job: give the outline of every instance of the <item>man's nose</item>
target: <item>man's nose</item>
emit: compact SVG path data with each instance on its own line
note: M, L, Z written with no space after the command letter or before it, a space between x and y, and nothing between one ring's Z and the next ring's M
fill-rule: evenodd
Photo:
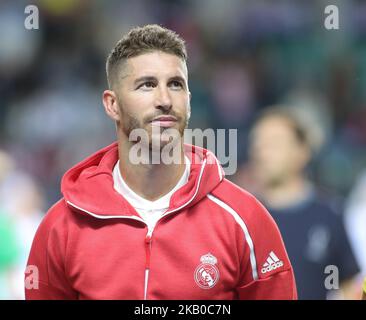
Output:
M160 88L157 92L156 100L155 105L156 108L166 111L169 111L172 107L172 101L170 95L168 91L168 88Z

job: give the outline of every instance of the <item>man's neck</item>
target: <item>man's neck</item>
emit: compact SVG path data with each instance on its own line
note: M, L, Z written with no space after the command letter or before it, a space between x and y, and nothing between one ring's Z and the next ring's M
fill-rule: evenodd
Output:
M272 186L268 186L263 189L262 193L263 199L268 206L275 209L283 209L300 203L305 200L308 194L309 187L309 183L303 176L297 176Z
M179 181L183 174L186 168L183 149L181 145L181 152L179 164L171 163L173 164L166 164L161 161L157 164L143 164L145 163L134 164L130 162L129 155L131 144L128 142L119 142L119 168L123 179L130 188L136 193L142 197L150 201L155 201L171 191Z

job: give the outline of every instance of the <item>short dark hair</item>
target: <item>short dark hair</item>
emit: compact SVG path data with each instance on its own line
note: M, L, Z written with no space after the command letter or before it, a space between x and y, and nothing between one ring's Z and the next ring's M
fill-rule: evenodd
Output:
M187 60L187 53L184 40L179 35L173 31L155 24L152 24L141 27L136 27L132 29L118 41L108 56L106 63L106 69L108 84L111 89L113 84L118 78L118 73L120 64L130 57L134 57L145 53L155 51L155 50L176 55L186 62Z
M287 107L277 106L272 106L265 109L257 116L254 126L258 123L269 118L280 118L285 120L289 125L293 131L296 138L299 143L308 147L311 147L310 139L309 139L307 130L294 111L292 113L291 108Z

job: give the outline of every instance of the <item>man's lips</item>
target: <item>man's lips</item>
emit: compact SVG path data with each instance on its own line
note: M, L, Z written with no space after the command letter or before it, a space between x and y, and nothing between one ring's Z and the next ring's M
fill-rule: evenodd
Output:
M177 118L176 118L173 116L161 116L154 118L151 122L151 123L153 126L168 127L175 126L173 125L177 122Z

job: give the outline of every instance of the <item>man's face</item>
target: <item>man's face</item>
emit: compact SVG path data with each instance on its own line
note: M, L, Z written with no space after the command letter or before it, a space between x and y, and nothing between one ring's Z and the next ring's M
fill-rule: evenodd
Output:
M144 129L148 133L150 149L153 142L159 143L162 148L168 141L164 137L164 133L168 129L174 129L178 132L180 137L183 137L184 130L187 126L190 114L190 94L188 88L187 68L185 62L177 56L158 51L150 52L135 57L129 58L121 68L121 76L115 88L121 120L117 122L122 131L128 139L133 129Z
M263 119L257 124L253 130L250 141L250 160L254 170L255 175L259 182L267 186L281 184L292 177L302 172L308 160L308 151L307 147L299 142L291 125L286 119L274 116Z

